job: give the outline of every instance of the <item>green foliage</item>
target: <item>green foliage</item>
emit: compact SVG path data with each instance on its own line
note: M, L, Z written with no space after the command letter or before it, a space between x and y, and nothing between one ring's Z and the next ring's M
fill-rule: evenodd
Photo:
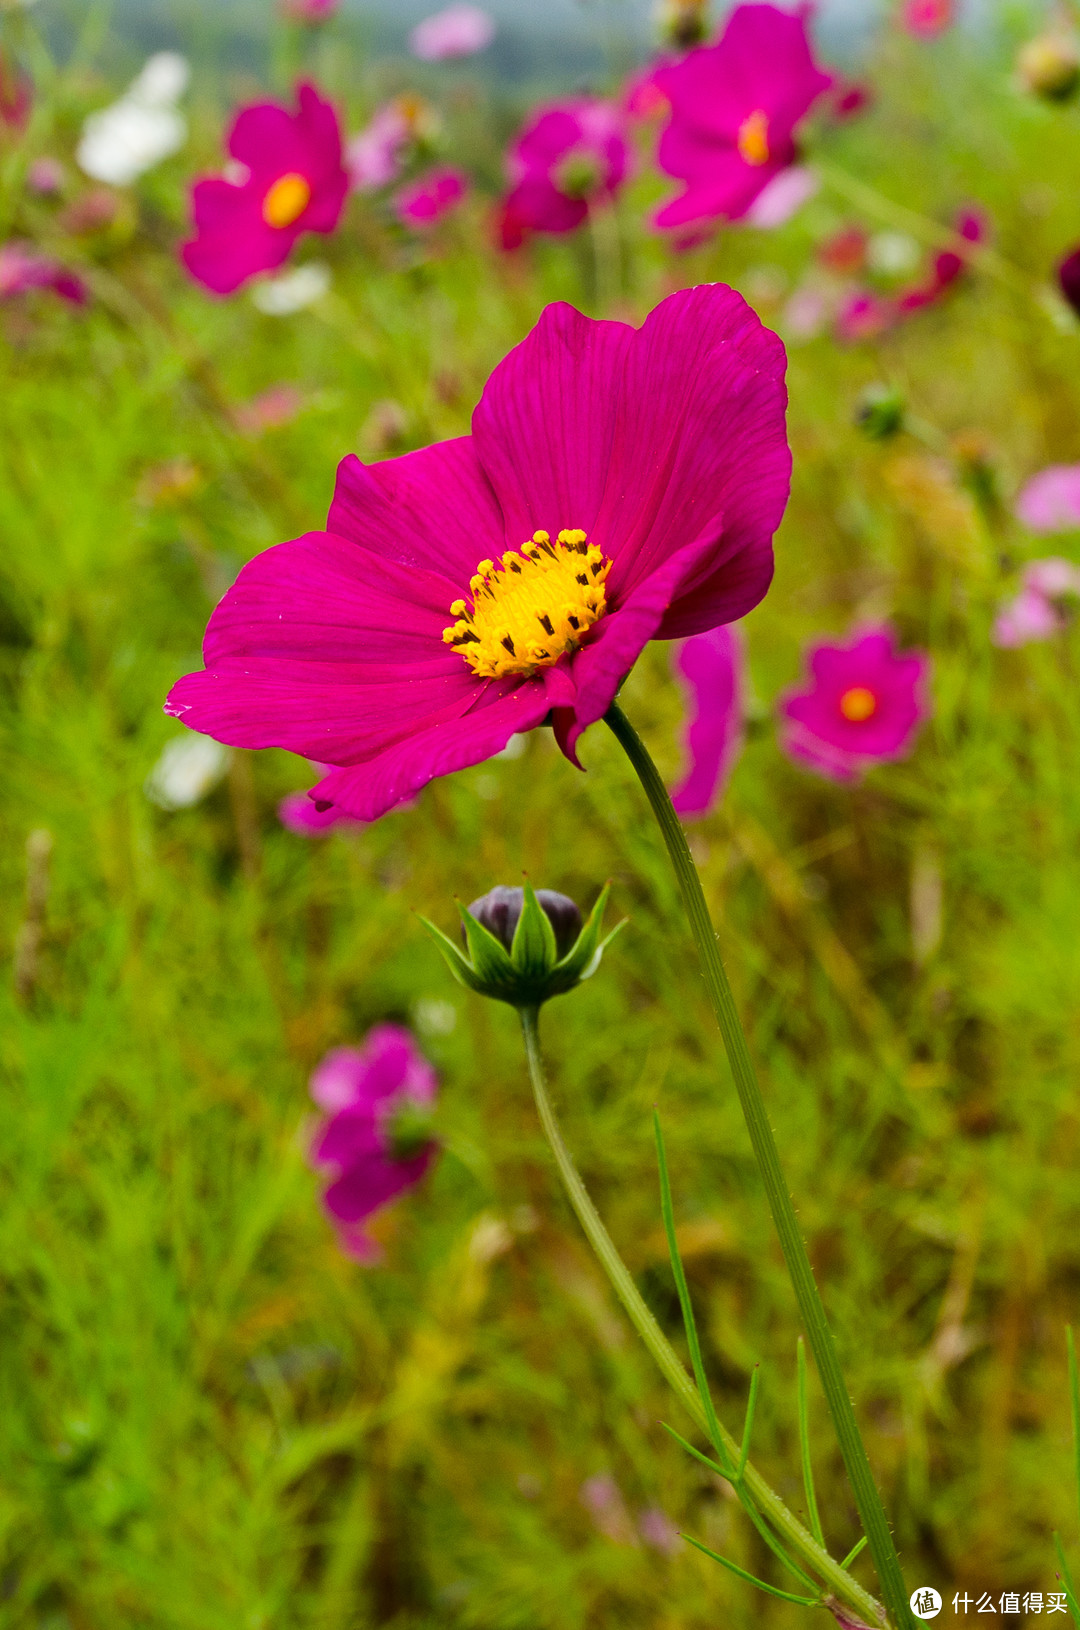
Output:
M649 1114L659 1105L679 1208L677 1236L716 1412L735 1431L760 1359L753 1458L809 1522L800 1469L812 1459L822 1529L837 1556L858 1533L813 1377L797 1411L796 1313L665 860L628 767L602 728L582 741L583 776L536 730L521 752L444 780L375 826L307 843L279 825L277 801L313 776L286 753L234 754L224 783L196 808L165 814L144 797L143 782L177 726L160 712L168 685L195 664L208 611L244 558L323 521L339 456L378 457L463 432L488 371L554 298L597 311L596 288L617 284L613 313L637 321L670 287L722 277L777 323L820 238L852 212L827 190L778 235L733 231L674 260L636 222L659 185L643 174L626 206L617 264L595 268L588 243L539 244L523 261L497 259L480 197L427 248L404 241L362 200L329 246L335 290L317 309L280 321L194 291L172 261L188 154L147 178L129 237L62 245L95 282L85 318L42 302L0 307L0 942L12 960L0 1007L0 1625L37 1630L346 1630L369 1625L516 1630L805 1624L805 1609L763 1597L666 1532L657 1514L778 1591L785 1574L724 1480L661 1430L672 1402L607 1291L558 1192L530 1102L515 1014L456 989L412 912L452 929L453 901L521 877L591 900L603 878L629 922L595 978L544 1014L544 1039L567 1136L610 1230L672 1342L684 1342L659 1206ZM1076 536L1040 546L1010 516L1016 484L1048 461L1078 457L1078 334L1041 299L1054 259L1076 239L1077 112L1021 99L1006 65L950 40L886 44L876 111L829 141L850 172L940 221L975 197L1031 292L980 274L878 345L841 350L826 336L791 349L794 498L778 540L776 586L746 625L756 711L724 806L694 828L693 843L857 1410L911 1583L990 1592L1054 1588L1053 1530L1076 1557L1068 1379L1061 1338L1080 1287L1080 1033L1078 636L1007 652L988 643L993 610L1033 554L1080 555ZM364 1269L339 1255L304 1159L312 1066L386 1017L412 1023L441 1074L441 1159L428 1182L378 1219L384 1264ZM933 655L935 712L912 758L849 790L814 780L781 757L769 715L809 638L882 613ZM629 678L622 701L667 775L678 773L681 703L660 647ZM884 379L937 439L868 440L852 421L861 391ZM239 429L234 409L282 380L301 390L300 415L259 435ZM92 95L77 73L34 140L63 148ZM53 206L18 203L18 229L59 243ZM459 120L497 175L497 140L475 111ZM193 150L210 163L218 127L207 117ZM5 158L4 208L22 196Z

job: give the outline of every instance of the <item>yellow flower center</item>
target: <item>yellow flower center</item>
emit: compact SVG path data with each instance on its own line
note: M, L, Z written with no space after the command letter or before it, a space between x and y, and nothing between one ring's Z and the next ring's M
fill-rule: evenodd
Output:
M283 229L292 225L306 209L311 199L311 187L306 178L296 173L288 173L274 182L264 197L262 211L264 222L274 228Z
M562 530L554 543L547 532L538 530L519 552L506 551L499 562L481 560L470 583L472 605L460 598L449 607L456 621L443 631L443 641L458 651L478 677L489 678L528 672L540 666L555 664L561 656L577 649L588 629L602 617L606 609L605 582L612 564L581 530Z
M873 716L877 709L878 703L875 694L866 687L856 686L845 691L841 696L839 702L840 711L844 718L850 722L857 723L864 722Z
M757 109L750 114L739 127L737 142L738 151L744 162L753 167L760 167L770 160L769 135L769 118L765 110Z

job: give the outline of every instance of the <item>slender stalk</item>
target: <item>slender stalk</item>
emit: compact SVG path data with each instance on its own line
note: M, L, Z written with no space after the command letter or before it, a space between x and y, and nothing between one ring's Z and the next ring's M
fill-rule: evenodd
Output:
M761 1176L809 1341L815 1358L857 1506L889 1611L898 1627L913 1627L906 1589L885 1511L876 1487L838 1359L835 1344L819 1294L780 1162L767 1112L720 955L715 932L686 838L663 782L641 738L616 702L604 716L637 773L664 838L697 948L708 993L719 1026Z
M571 1205L626 1312L657 1365L700 1430L709 1436L709 1422L699 1392L643 1299L631 1275L617 1251L583 1183L564 1140L548 1094L540 1050L537 1008L522 1008L520 1013L531 1082L539 1117ZM874 1624L882 1621L882 1607L813 1538L751 1463L746 1463L744 1480L759 1508L776 1530L840 1599ZM716 1424L732 1465L739 1463L740 1445L721 1423Z

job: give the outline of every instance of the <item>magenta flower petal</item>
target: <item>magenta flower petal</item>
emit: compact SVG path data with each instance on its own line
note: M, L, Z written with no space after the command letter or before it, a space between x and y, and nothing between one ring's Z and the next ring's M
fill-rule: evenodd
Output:
M640 330L584 318L568 306L549 306L534 331L492 374L473 420L476 448L508 521L508 538L527 536L536 525L580 527L613 561L611 589L628 593L675 550L712 531L715 549L697 582L688 582L660 628L660 637L679 637L742 616L765 595L772 573L771 539L786 503L791 464L784 431L783 347L736 294L717 284L673 295L653 311Z
M671 118L659 141L658 158L661 169L685 184L683 193L660 210L656 224L669 229L709 218L739 219L756 199L797 156L794 131L814 103L833 83L832 76L819 68L812 57L804 12L790 13L769 4L739 4L730 15L716 45L697 47L680 60L659 67L652 79L671 106Z
M270 549L247 565L212 615L204 643L205 670L178 681L166 710L232 746L283 746L334 767L314 791L316 800L358 820L372 820L442 774L479 762L549 717L569 757L582 730L601 717L647 639L695 634L741 616L764 595L772 572L771 538L785 505L791 463L784 431L783 349L736 293L716 284L678 293L661 304L640 329L584 318L567 306L549 308L531 335L494 371L474 416L472 435L366 468L352 457L341 465L327 529Z
M301 836L314 837L338 827L348 828L359 824L336 808L320 809L307 792L296 792L286 796L278 805L278 817L287 830Z
M196 236L181 248L181 257L190 274L215 294L229 294L259 272L274 270L285 261L299 237L306 232L330 233L336 227L350 182L343 166L340 128L334 110L309 84L299 86L296 113L268 102L250 106L239 113L228 138L228 149L239 177L202 178L192 188L192 207Z
M531 116L508 151L508 169L512 185L502 208L519 232L565 233L576 229L587 217L590 205L617 192L627 175L630 151L621 110L614 104L589 98L579 98L540 108Z
M791 692L779 704L785 724L781 743L790 754L835 779L851 780L872 764L905 756L929 707L925 692L930 662L923 653L897 654L892 630L884 627L866 631L844 644L820 643L811 649L809 664L812 682L808 688Z
M449 166L436 166L425 172L414 182L398 191L393 201L396 214L403 224L416 228L423 228L433 225L458 204L466 194L468 184L467 178L462 170Z
M336 1224L344 1247L364 1260L372 1259L373 1245L358 1225L421 1179L434 1159L435 1145L429 1140L406 1155L395 1153L394 1120L404 1110L414 1114L434 1103L437 1085L434 1069L418 1050L408 1031L389 1023L372 1029L362 1048L338 1048L329 1053L311 1077L311 1097L328 1115L319 1128L310 1152L313 1165L332 1174L323 1200Z
M743 671L742 635L736 625L726 625L689 638L676 651L673 662L688 694L690 718L686 741L689 767L671 797L676 811L683 819L704 816L719 798L742 745Z
M1016 516L1032 531L1038 533L1052 533L1080 528L1080 464L1072 465L1051 465L1026 481L1018 496L1015 505Z

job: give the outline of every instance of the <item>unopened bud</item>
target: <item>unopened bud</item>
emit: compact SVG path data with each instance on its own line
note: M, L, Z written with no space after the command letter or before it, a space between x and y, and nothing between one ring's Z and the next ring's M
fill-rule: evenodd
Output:
M421 919L457 980L472 990L520 1008L537 1007L551 997L569 991L595 971L604 949L622 925L600 940L603 911L609 888L605 887L584 925L577 905L565 895L546 890L535 891L527 882L524 888L497 886L466 909L460 907L466 952L428 921Z
M705 39L707 31L707 20L705 15L707 0L662 0L657 12L657 28L662 41L681 50L687 50L699 44Z
M1080 82L1080 48L1075 38L1059 33L1047 33L1030 41L1021 49L1017 61L1017 69L1020 80L1025 89L1048 100L1058 102L1067 100L1075 93Z
M854 415L855 424L872 440L886 440L898 433L904 427L905 407L903 397L895 387L882 384L874 384L866 388L858 399Z

